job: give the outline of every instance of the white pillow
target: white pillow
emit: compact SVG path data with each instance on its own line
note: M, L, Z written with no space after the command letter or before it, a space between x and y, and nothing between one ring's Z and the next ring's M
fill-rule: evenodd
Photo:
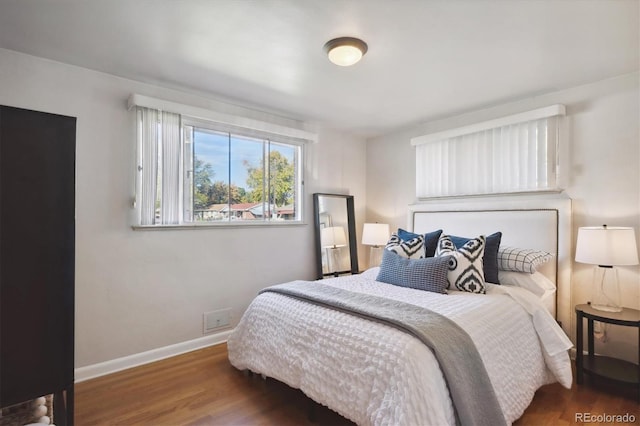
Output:
M540 298L549 290L556 290L556 285L540 272L529 273L523 272L504 271L500 270L498 274L500 283L502 285L511 285L523 288L530 291Z
M368 269L364 271L360 274L360 276L365 278L366 279L371 279L375 280L379 273L380 268L379 266L375 266Z

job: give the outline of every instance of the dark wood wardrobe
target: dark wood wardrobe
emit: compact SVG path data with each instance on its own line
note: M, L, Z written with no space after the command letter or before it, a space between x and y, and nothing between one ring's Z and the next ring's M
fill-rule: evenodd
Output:
M75 169L75 150L76 118L4 106L0 106L0 406L5 407L50 394L54 395L54 421L57 426L73 424L74 340Z

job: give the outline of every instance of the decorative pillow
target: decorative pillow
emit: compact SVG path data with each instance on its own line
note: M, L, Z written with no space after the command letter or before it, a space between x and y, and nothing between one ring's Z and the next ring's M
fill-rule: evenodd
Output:
M486 243L483 261L484 277L484 281L489 283L500 284L498 272L498 251L500 246L502 234L501 232L496 232L496 233L486 236ZM469 238L456 236L449 236L457 249L461 247L470 240Z
M434 257L435 253L438 243L439 238L443 231L441 229L429 233L423 234L424 239L425 243L425 257ZM421 235L398 228L397 234L400 238L405 241L410 240Z
M364 279L368 279L375 280L379 272L379 266L375 266L367 269L358 275Z
M540 298L549 290L556 290L556 285L540 272L534 272L533 274L521 272L505 271L500 271L499 274L501 283L505 285L510 285L523 288L530 291Z
M501 247L498 252L498 269L504 271L509 271L533 273L536 272L536 268L552 259L553 255L547 252L539 250L518 248L514 247Z
M395 285L439 293L446 293L448 266L449 264L448 257L438 257L415 259L405 258L390 250L385 250L383 256L378 275L375 280Z
M442 235L439 240L438 246L436 252L436 256L449 256L449 270L447 277L450 286L461 291L484 294L486 292L484 283L483 260L483 256L486 243L486 238L483 236L471 239L461 247L457 249L448 235Z
M386 245L386 250L394 252L402 257L416 259L425 257L424 244L424 237L420 235L407 241L403 240L395 233L393 233Z

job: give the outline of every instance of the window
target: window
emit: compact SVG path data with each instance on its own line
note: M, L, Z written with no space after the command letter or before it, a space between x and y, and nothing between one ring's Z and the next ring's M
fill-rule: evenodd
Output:
M144 107L137 107L138 129L138 179L136 201L139 226L164 225L248 224L262 223L267 224L302 222L302 166L303 144L284 135L280 136L258 130L230 125Z
M564 114L564 105L553 106L436 134L422 136L412 140L412 144L416 146L416 196L420 199L436 197L458 196L559 190L558 165L559 116Z

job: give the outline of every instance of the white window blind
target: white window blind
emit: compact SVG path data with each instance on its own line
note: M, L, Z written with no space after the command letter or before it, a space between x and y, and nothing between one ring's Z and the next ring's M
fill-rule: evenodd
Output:
M527 113L433 135L428 135L412 140L412 144L416 145L416 194L419 199L439 197L557 190L559 115L564 114L564 108L561 104Z
M140 225L150 225L154 223L157 196L158 146L160 116L159 111L148 109L141 109L137 111L139 115L138 126L139 151L140 162L138 165L138 173L140 176L137 187L137 193L140 194ZM145 164L144 169L141 164Z
M181 116L177 114L145 108L137 108L138 120L139 157L138 172L138 198L141 205L139 211L139 225L148 225L158 224L161 217L161 224L180 224L180 205L178 201L180 194L181 149L180 134L180 128Z

